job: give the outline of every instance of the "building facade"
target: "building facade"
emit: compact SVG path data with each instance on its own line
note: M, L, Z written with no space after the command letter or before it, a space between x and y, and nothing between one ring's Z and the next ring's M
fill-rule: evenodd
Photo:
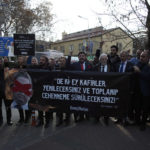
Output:
M62 38L63 39L52 43L51 44L51 49L58 50L59 50L65 54L63 55L68 55L70 51L73 51L73 56L77 56L80 51L85 51L88 55L93 56L95 55L96 50L100 48L101 43L103 43L102 50L102 52L107 53L109 53L111 45L117 45L119 49L119 52L123 50L127 50L128 52L130 49L130 53L132 53L133 47L133 39L124 31L120 28L116 28L105 30L104 31L103 27L102 27L91 28L93 29L84 30L82 31L69 34L63 34Z

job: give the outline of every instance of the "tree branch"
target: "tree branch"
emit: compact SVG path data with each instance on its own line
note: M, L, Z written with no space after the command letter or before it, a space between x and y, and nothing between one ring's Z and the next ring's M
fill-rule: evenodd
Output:
M130 5L134 13L141 23L145 28L146 26L137 14L135 10L132 5L131 0L129 0Z

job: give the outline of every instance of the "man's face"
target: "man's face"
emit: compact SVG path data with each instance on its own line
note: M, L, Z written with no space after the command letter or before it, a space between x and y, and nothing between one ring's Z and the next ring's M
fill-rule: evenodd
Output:
M18 62L19 64L23 64L24 60L24 58L22 57L18 57Z
M46 59L44 57L40 57L40 65L45 65L46 63Z
M49 64L51 67L55 66L55 60L52 58L49 59Z
M108 57L106 56L101 56L100 61L100 62L102 65L106 65L107 63L107 61Z
M4 57L4 62L8 62L8 58L6 57Z
M111 48L111 52L112 56L114 56L118 53L117 52L116 48L112 47L114 48Z
M79 54L79 56L78 57L80 62L83 63L85 60L86 62L86 55L84 54Z
M60 58L60 61L59 59L60 66L64 67L66 64L66 59L64 58Z
M149 57L147 52L142 52L140 56L140 59L141 63L147 64L149 61Z
M120 56L121 61L124 62L127 60L127 54L125 53L121 53Z

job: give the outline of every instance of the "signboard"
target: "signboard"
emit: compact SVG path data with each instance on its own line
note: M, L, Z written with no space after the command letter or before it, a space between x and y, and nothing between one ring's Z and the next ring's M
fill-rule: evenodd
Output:
M6 73L5 80L6 78L5 85L6 83L5 90L6 98L13 101L12 106L16 108L28 109L28 107L33 109L44 110L52 109L57 112L65 112L70 113L75 112L82 113L97 114L109 116L124 116L127 114L128 110L130 95L129 85L130 73L110 73L88 72L82 72L78 71L74 72L68 71L60 71L58 74L58 71L38 70L39 69L29 70L21 70L13 69Z
M35 34L14 34L14 51L15 55L21 55L30 56L34 56L35 54Z
M13 38L11 37L0 37L0 56L6 56L13 57L14 55L14 47Z
M37 104L37 103L43 106L57 108L52 111L70 112L87 113L94 114L98 114L110 116L124 116L128 112L129 100L129 80L130 76L126 73L109 73L87 72L71 72L67 71L61 72L49 72L39 71L33 70L35 71L28 71L28 72L32 79L33 89L33 94L32 101L29 102L29 104Z

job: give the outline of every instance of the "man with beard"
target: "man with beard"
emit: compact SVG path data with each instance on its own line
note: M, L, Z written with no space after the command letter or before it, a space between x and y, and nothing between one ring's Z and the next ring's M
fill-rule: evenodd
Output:
M68 57L68 59L64 58L66 57L61 57L56 61L55 59L51 58L49 61L49 66L51 71L65 71L69 70L70 65L71 57L70 55L73 53L71 51L70 54ZM56 113L57 121L56 123L56 127L58 127L64 123L65 123L66 126L69 125L70 121L70 113L68 112L63 113L61 110L62 109L57 109ZM65 119L64 117L63 115L65 115Z
M86 55L86 53L84 52L79 52L78 57L79 61L72 64L71 65L71 70L82 71L92 71L92 66L88 61ZM74 113L75 122L81 121L84 120L84 114ZM87 114L86 116L87 120L89 117Z
M149 63L150 56L150 52L145 50L145 51L142 52L140 56L140 62L136 65L138 66L134 66L134 71L136 72L138 79L140 87L141 95L139 101L139 105L138 103L139 108L137 114L138 112L138 117L140 121L140 130L142 130L142 131L146 129L146 121L147 119L150 106L150 67L148 63Z
M79 52L78 57L79 61L72 64L71 63L71 68L72 70L81 71L92 71L92 67L90 63L89 63L87 59L86 54L85 52Z
M43 69L48 70L49 68L49 62L48 64L49 61L47 57L45 56L41 56L40 58L39 65L39 69ZM53 113L49 110L45 112L45 123L44 128L48 128L49 126L50 118L52 118ZM36 126L39 127L43 125L44 124L44 120L43 111L38 111L38 122Z
M111 67L109 63L108 65L108 58L107 54L103 53L100 55L100 56L98 64L93 68L93 71L102 72L113 72L114 70L115 69ZM100 118L100 114L96 114L94 115L95 121L95 123L98 123ZM109 117L108 116L104 116L104 122L107 126L109 123Z
M115 67L116 64L120 62L120 59L118 55L117 56L118 48L118 47L114 45L112 45L111 48L111 52L108 56L108 63L113 67Z

